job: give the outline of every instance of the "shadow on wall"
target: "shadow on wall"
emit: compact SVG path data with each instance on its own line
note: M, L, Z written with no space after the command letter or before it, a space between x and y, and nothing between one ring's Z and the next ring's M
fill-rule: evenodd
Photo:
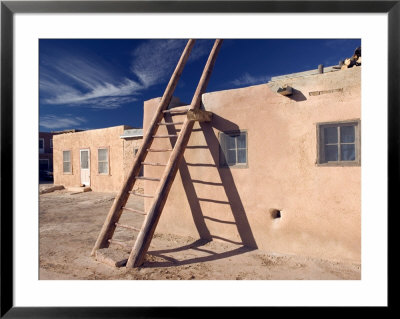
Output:
M232 175L230 168L219 168L219 154L220 146L218 138L213 129L214 128L220 131L230 131L239 130L239 127L234 123L214 114L211 123L201 123L200 125L203 131L204 136L215 165L217 173L218 173L229 203L236 225L240 237L243 244L252 248L257 248L256 242L252 233L250 225L247 218L246 213Z
M287 97L294 101L299 102L307 100L306 96L300 91L295 89L292 89L293 94Z
M174 249L159 251L152 251L148 253L162 257L167 260L164 266L178 265L225 258L250 251L257 248L256 242L252 233L250 225L247 218L246 213L234 181L230 168L219 168L219 151L220 147L218 138L212 128L222 131L226 131L239 130L239 127L234 123L213 114L213 118L211 123L201 123L201 129L195 129L192 131L203 131L207 146L188 146L187 149L196 149L210 152L213 162L208 164L198 163L187 163L183 157L179 169L182 179L183 185L191 211L194 223L200 236L202 239L189 245ZM193 249L202 250L198 247L203 245L214 238L241 246L240 247L223 253L217 253L209 251L209 256L182 261L178 261L170 257L161 254ZM205 216L200 204L201 201L224 205L229 205L234 221L225 221L211 217ZM241 242L237 242L217 235L211 234L205 222L205 219L224 224L231 224L236 226ZM222 201L209 198L199 198L196 192L195 185L196 183L214 186L222 187L226 195L227 201ZM192 179L190 174L189 167L199 167L215 168L215 175L219 176L220 182L199 180ZM173 126L167 126L168 134L171 135L177 134L177 129ZM177 137L170 138L171 146L176 143ZM166 116L165 122L173 122L170 116ZM159 262L153 262L157 267L162 266ZM145 265L151 267L151 263Z

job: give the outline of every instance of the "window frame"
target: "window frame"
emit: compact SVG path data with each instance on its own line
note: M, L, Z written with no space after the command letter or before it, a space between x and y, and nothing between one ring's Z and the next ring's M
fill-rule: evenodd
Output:
M248 142L248 131L246 130L231 130L229 131L220 131L218 135L219 147L219 168L249 168L248 147L249 149ZM221 155L224 154L224 148L221 142L221 138L222 134L228 135L239 134L237 133L246 135L245 136L246 146L246 163L237 163L237 162L233 165L229 165L226 160L225 156L225 154L223 158ZM236 158L237 156L237 149L238 151L237 144L235 146L236 154ZM225 160L222 159L225 158Z
M44 154L45 152L45 139L43 138L39 138L39 142L42 141L43 143L43 149L42 147L41 149L39 145L39 151L40 154Z
M72 151L68 149L66 150L62 150L62 160L63 158L62 164L63 162L62 166L63 170L62 168L63 175L71 175L73 174L72 159ZM69 159L70 167L70 172L65 172L64 169L64 162L67 162L65 161L64 160L64 152L69 152L70 154L70 161Z
M322 167L326 166L329 167L336 166L334 167L357 166L361 166L361 123L360 119L351 119L353 120L337 121L316 123L317 138L316 142L317 150L317 154L316 165ZM326 127L335 127L348 126L352 124L355 128L355 139L354 143L355 147L355 161L342 161L342 160L326 162L324 160L324 144L322 140L323 136L321 133L321 130ZM340 130L339 128L338 141L338 158L340 158L340 144L345 144L340 142Z
M108 147L101 147L97 148L97 174L99 175L106 176L110 175L110 148ZM100 163L99 156L99 150L107 150L107 173L101 173L99 170L100 165L98 164ZM106 161L101 161L102 163Z
M50 148L53 149L53 139L50 139Z

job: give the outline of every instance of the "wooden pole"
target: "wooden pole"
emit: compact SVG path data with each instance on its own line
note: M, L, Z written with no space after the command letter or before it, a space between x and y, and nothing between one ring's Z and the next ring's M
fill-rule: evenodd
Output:
M155 198L142 227L128 260L126 267L138 267L143 263L145 255L148 249L169 192L179 167L180 161L182 158L193 128L194 121L186 118L183 125L180 133L170 157L165 170L155 194ZM214 44L194 95L190 107L191 110L198 109L201 104L201 96L205 91L218 53L222 44L222 40L217 39Z
M153 136L156 132L163 115L162 111L167 108L171 100L179 79L195 42L195 39L190 39L185 48L175 69L157 109L152 119L148 130L145 135L141 146L139 149L127 178L124 182L120 191L114 201L101 230L96 242L92 250L91 254L93 257L97 249L109 247L109 239L111 239L115 230L115 224L119 219L122 213L122 208L126 203L129 197L129 192L132 188L135 182L135 178L138 174L140 170L142 161L144 161L150 146L153 140Z

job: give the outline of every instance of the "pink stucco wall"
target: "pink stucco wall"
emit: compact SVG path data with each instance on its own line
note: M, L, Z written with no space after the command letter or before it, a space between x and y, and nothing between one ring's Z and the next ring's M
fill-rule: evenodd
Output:
M89 130L80 132L55 135L53 139L54 173L54 183L62 185L66 187L80 187L80 149L90 149L90 186L93 191L106 192L119 192L130 166L133 163L134 157L133 151L135 146L139 147L142 139L125 139L119 138L129 126L122 125L103 129ZM109 173L104 175L98 173L98 148L109 148ZM63 173L63 150L70 150L72 159L72 173ZM137 183L135 189L144 187L140 183Z
M286 79L250 87L203 94L203 108L214 113L212 123L195 124L184 159L174 183L158 225L157 231L242 243L270 252L307 255L332 260L361 261L361 167L322 167L317 165L317 123L353 120L361 120L361 67L298 78ZM248 168L219 168L219 131L247 130L248 146ZM144 133L147 128L159 99L155 99L144 102ZM282 96L275 91L284 84L294 87L296 93L291 98ZM146 161L167 162L169 153L151 153ZM161 176L162 168L145 167L145 176ZM156 182L145 182L145 194L155 192ZM158 139L152 147L157 148L171 145L170 140ZM280 209L282 218L272 219L270 213L271 209ZM309 95L310 92L343 89L320 95ZM151 200L146 200L145 205L148 210ZM163 126L158 133L167 133ZM180 121L179 117L174 116L174 121Z

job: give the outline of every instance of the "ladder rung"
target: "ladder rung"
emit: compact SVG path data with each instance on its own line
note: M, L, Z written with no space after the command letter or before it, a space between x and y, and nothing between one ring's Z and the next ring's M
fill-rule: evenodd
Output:
M133 191L129 191L130 194L136 195L142 197L147 197L152 198L155 196L147 194L143 194L137 193Z
M108 242L112 244L120 245L120 246L128 248L132 248L132 246L127 244L128 243L118 241L111 239L109 239Z
M140 163L143 165L158 166L165 166L168 164L157 163L145 162Z
M119 223L115 223L116 226L119 227L125 228L127 229L131 229L136 231L140 231L140 229L129 225Z
M156 181L160 181L160 179L158 178L146 177L140 176L138 176L134 178L142 180Z
M168 110L164 110L163 113L169 113L171 115L180 114L184 114L188 112L188 109L182 109L178 110L170 109Z
M142 215L146 215L148 214L143 211L140 211L135 209L126 207L123 207L121 208L130 212L137 213Z
M160 125L168 125L166 126L171 125L180 125L184 123L185 122L161 122L157 124Z
M147 149L148 152L161 152L172 151L172 149Z
M176 137L179 135L173 134L171 135L153 135L153 138L165 138Z

